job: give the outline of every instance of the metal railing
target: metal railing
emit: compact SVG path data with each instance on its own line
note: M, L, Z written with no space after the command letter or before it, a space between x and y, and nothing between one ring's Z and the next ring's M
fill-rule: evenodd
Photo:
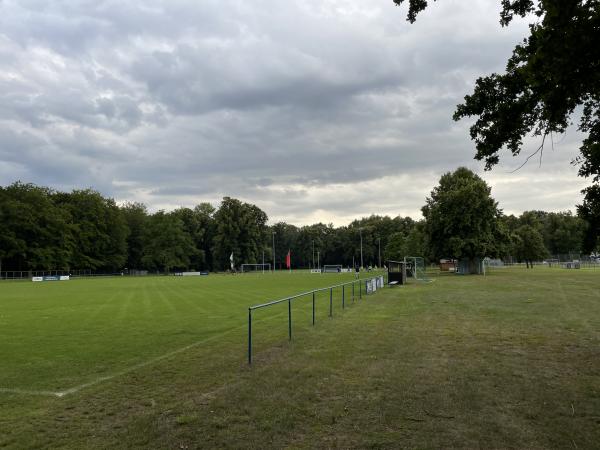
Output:
M358 282L359 288L359 300L362 299L363 291L363 282L365 285L365 296L369 293L366 284L375 282L377 290L385 285L383 274L378 276L365 279L358 279L343 283L327 287L316 289L291 296L257 305L248 307L248 364L252 365L252 314L254 310L265 308L287 302L288 304L288 330L289 340L292 340L292 301L296 299L308 296L312 296L312 325L315 326L316 306L316 293L329 291L329 317L333 317L333 290L342 287L342 309L345 309L346 297L346 286L351 285L351 290L352 300L355 300L355 286Z

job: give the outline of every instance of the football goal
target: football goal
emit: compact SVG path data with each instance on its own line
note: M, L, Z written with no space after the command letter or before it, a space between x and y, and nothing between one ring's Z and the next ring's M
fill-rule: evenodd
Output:
M338 265L323 265L323 270L322 268L323 273L340 273L342 270L342 265L340 264Z
M264 273L265 272L269 272L271 269L271 263L257 264L246 263L241 265L241 272L243 273L258 272Z
M418 281L424 281L428 282L432 280L426 276L426 269L425 265L424 258L420 257L409 256L404 258L404 261L406 269L406 277L413 278Z

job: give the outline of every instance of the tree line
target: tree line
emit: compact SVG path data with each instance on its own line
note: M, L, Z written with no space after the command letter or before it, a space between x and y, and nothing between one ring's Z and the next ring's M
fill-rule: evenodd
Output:
M0 189L0 271L53 270L75 270L88 269L95 272L119 272L126 269L158 271L201 270L219 271L229 269L231 253L237 268L243 263L269 263L281 268L290 250L293 268L307 268L330 264L379 266L389 259L400 259L406 256L422 256L431 262L444 258L457 258L483 256L512 257L521 261L538 260L554 254L594 250L583 246L587 223L569 212L528 211L519 216L502 214L484 181L467 169L462 168L443 176L423 207L424 220L416 221L409 217L370 216L355 220L346 226L319 223L300 227L283 222L268 225L268 215L255 205L225 196L218 208L206 202L193 207L150 213L143 203L126 203L121 205L91 189L60 192L49 188L18 182Z

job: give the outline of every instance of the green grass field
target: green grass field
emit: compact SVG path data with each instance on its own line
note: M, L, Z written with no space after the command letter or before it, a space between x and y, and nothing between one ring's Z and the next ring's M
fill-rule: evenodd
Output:
M487 276L439 276L435 282L387 289L353 303L347 295L346 309L341 310L341 292L336 291L334 317L328 318L328 295L317 297L317 326L311 327L309 300L294 304L294 340L287 341L287 304L256 312L254 325L255 363L249 368L246 359L247 306L349 279L352 275L281 274L232 276L84 279L58 283L5 282L0 285L0 448L313 448L484 447L507 448L594 448L600 440L600 272L538 269L497 269Z
M0 379L0 389L10 390L63 392L81 385L92 383L189 347L212 342L227 334L247 329L247 308L252 305L321 287L353 280L353 274L332 274L284 273L280 274L248 274L241 276L214 275L207 277L174 277L75 279L68 282L49 282L45 283L15 282L3 284L0 323L0 360L4 361ZM269 337L271 325L264 329L260 326L266 320L281 328L281 338L287 334L287 304L256 313L255 329L258 344L262 333ZM306 320L306 302L297 301L293 304L300 320ZM319 318L328 312L328 300L321 296ZM337 307L342 293L335 289Z

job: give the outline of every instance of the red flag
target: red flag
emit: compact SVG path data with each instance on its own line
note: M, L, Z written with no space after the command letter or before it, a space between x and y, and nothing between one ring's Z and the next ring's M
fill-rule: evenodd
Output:
M291 252L289 249L288 252L286 256L286 268L290 269L291 267Z

